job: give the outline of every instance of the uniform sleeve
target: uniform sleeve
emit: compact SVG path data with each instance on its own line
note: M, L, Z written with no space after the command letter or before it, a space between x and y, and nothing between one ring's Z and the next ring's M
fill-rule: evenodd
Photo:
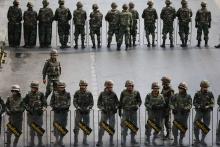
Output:
M5 106L6 106L6 110L10 111L11 110L10 105L10 103L9 98L7 98Z
M121 92L120 97L119 104L119 108L122 109L123 105L123 100L124 96L123 92Z
M208 105L209 107L213 108L215 104L215 101L214 96L212 92L210 92L210 101Z
M199 20L199 12L198 10L195 17L195 21L198 22Z
M71 105L71 96L69 92L67 95L68 102L67 100L67 107L69 108Z
M136 13L136 19L139 19L139 14L137 10Z
M104 105L103 107L102 100L102 94L101 92L98 98L97 106L99 109L103 109Z
M59 63L60 74L61 76L62 70L60 62Z
M109 13L108 11L105 17L105 21L109 21Z
M29 97L27 93L23 100L25 106L27 106L29 102Z
M87 18L87 13L85 11L84 15L85 21Z
M46 61L44 65L42 73L43 75L43 80L47 79L46 78L47 70L48 66L48 62Z
M0 96L0 101L2 108L1 112L0 113L1 114L5 112L5 106L4 102L1 98Z
M193 15L191 8L190 11L190 17L194 16Z
M212 19L211 14L211 12L209 12L209 23L211 24Z
M51 12L49 12L50 18L51 20L49 21L53 22L53 18L54 16L53 11L50 7L49 11Z
M58 14L57 10L55 11L54 20L57 21L58 21Z
M164 7L161 12L160 17L163 21L164 18Z
M155 19L158 19L158 15L156 9L154 11Z
M143 10L142 17L144 20L145 16L145 10Z
M78 103L78 97L79 97L77 92L75 92L73 99L73 104L76 109L79 107L77 101Z
M7 14L8 21L10 21L11 17L11 7L9 7Z
M175 94L172 98L171 96L170 107L172 109L176 109L175 105L176 101L176 96Z
M195 107L196 108L200 107L200 102L198 101L199 97L198 93L197 93L194 95L193 104Z
M18 20L19 22L22 21L22 11L19 7L19 16Z
M180 15L180 9L178 9L176 13L176 17L178 17L179 19Z
M137 92L137 102L139 103L137 103L139 106L140 107L142 103L141 97L139 92Z
M144 104L147 110L151 109L150 99L150 95L148 94L147 93L145 100L145 104Z
M54 92L51 97L50 104L50 105L53 109L55 102L55 97Z
M41 99L43 106L43 107L47 107L47 102L46 98L42 92L41 94Z
M190 95L188 95L187 104L185 105L185 109L188 110L190 110L192 107L192 99Z
M219 106L220 108L220 94L218 97L217 103Z
M90 91L90 104L89 106L91 109L94 105L94 101L92 93Z
M72 15L69 9L67 9L68 13L68 20L71 20L72 19Z

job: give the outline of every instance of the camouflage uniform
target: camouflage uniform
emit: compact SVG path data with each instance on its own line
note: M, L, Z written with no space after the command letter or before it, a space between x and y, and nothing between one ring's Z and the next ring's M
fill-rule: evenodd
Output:
M61 126L66 127L67 125L67 121L69 108L71 103L71 97L69 92L65 92L67 91L64 89L64 91L55 91L52 96L51 98L50 105L52 108L54 112L54 118L53 122L57 122L61 124ZM54 135L56 139L56 140L55 144L63 147L63 138L64 136L60 134L56 128L54 128ZM57 87L60 88L65 88L65 87L65 83L59 82L58 81Z
M43 93L39 91L38 92L39 83L36 81L35 81L30 84L31 88L35 88L37 89L36 92L31 91L27 93L23 101L27 112L27 122L29 126L34 122L35 123L41 127L42 127L43 123L43 108L45 108L47 107L47 103ZM30 146L34 146L34 142L35 132L30 126ZM42 136L37 134L38 136L38 146L41 147L42 145Z
M24 110L24 104L20 93L20 89L19 85L13 85L11 90L12 92L16 91L16 94L13 94L7 98L6 105L6 110L7 114L9 117L9 123L10 123L16 128L21 131L22 131L23 114ZM11 141L11 136L12 134L10 130L7 130L7 143L6 147L10 147ZM13 144L13 147L17 147L18 142L19 138L20 137L15 137Z
M220 120L216 120L218 121L218 126L216 130L216 144L219 145L220 145ZM218 106L218 111L220 110L220 96L219 94L217 102ZM218 113L219 113L220 112L218 112Z
M214 102L215 102L214 97L212 92L207 90L208 91L202 91L202 88L208 88L209 86L209 85L208 81L202 81L200 85L201 89L201 90L195 93L193 101L193 105L195 106L196 114L194 119L194 123L198 120L200 120L202 119L205 125L208 126L210 125L210 121L212 110L213 112ZM196 124L194 124L194 128L195 141L195 145L196 145L200 142L199 137L199 132L200 134L199 128L196 127ZM205 140L206 134L202 133L202 137L201 142L203 145L206 145Z
M28 1L27 8L28 6L28 10L24 12L23 18L24 20L24 25L23 23L24 31L24 39L25 43L24 47L31 47L29 48L35 47L36 43L37 29L37 12L33 10L33 4L29 2Z
M101 118L100 123L109 121L109 125L113 128L115 128L115 120L116 116L115 115L119 106L119 101L117 96L115 92L113 91L107 91L108 87L112 87L113 86L113 82L111 81L106 81L104 85L105 85L105 87L104 91L101 92L98 98L98 102L97 105L98 107L101 111ZM102 143L102 138L104 134L104 129L100 127L99 129L98 138L97 146L102 146L103 142ZM110 136L110 145L112 146L114 145L113 140L113 136L114 135Z
M83 91L84 90L77 90L74 95L73 102L74 105L76 109L75 123L74 134L74 145L77 146L78 144L79 125L79 122L82 121L88 126L90 125L90 111L94 105L93 96L91 92L87 90ZM83 139L83 144L86 145L87 145L87 136L88 135L84 134ZM79 86L86 86L86 88L88 84L84 81L81 80L79 84Z
M129 42L129 44L130 48L133 43L133 46L136 46L135 41L136 43L136 39L138 26L137 26L139 18L139 14L137 10L134 10L134 3L130 2L129 5L129 12L132 14L133 24L130 31L130 35L131 35L129 39L130 39Z
M188 120L190 112L190 110L192 107L192 99L190 95L188 94L187 93L187 86L185 82L183 82L179 84L178 88L185 91L183 92L185 93L180 92L174 95L174 96L171 101L170 106L172 110L174 116L174 120L180 123L186 128L188 128ZM173 124L172 131L174 136L174 140L173 144L174 146L178 146L178 140L177 142L178 132L178 128L174 125ZM183 139L185 135L184 133L180 132L179 145L182 146L183 146Z
M123 6L123 9L119 16L119 37L117 46L117 50L120 50L121 45L123 41L123 37L125 34L125 40L126 50L127 50L129 45L130 31L133 25L133 23L132 14L128 11L128 7L125 3Z
M176 13L175 8L174 8L170 6L171 2L170 0L166 0L166 7L163 8L161 12L160 17L162 19L163 23L162 36L163 42L161 46L161 47L165 47L165 43L168 32L169 33L170 45L170 47L174 47L173 40L174 24L173 25L176 15Z
M202 8L201 9L197 11L195 20L195 24L197 29L197 38L198 42L197 46L200 47L202 32L204 33L205 46L208 46L208 41L209 37L208 36L209 32L209 28L211 28L211 12L207 10L206 5L206 3L202 2L201 4Z
M12 47L18 47L20 46L21 34L21 27L22 15L22 11L19 7L18 8L19 4L18 0L14 0L14 6L10 6L7 14L8 22L8 36L9 46Z
M43 8L40 8L38 15L39 25L39 37L40 47L42 48L47 47L51 47L52 30L53 14L53 13L52 9L47 7L49 4L50 3L46 0L43 0Z
M112 41L112 37L115 33L116 42L118 42L119 34L119 16L120 12L121 11L117 10L117 6L116 3L112 3L111 6L112 9L109 11L108 12L105 17L105 20L109 23L108 26L109 24L108 29L108 38L107 40L108 42L107 46L109 49Z
M97 36L97 40L98 48L101 48L101 33L102 23L103 15L98 9L98 8L97 4L93 4L93 12L90 13L90 18L89 22L90 26L90 34L93 46L92 47L92 48L96 48L95 41L95 33Z
M187 45L188 38L189 32L189 24L191 21L192 13L191 9L189 9L187 5L187 1L186 0L182 0L182 8L179 8L176 14L177 18L178 16L179 30L179 34L182 44L181 46L184 47L188 46Z
M120 109L122 109L123 110L121 122L128 120L132 122L137 126L137 122L138 120L137 116L138 110L140 106L142 103L141 96L140 98L140 93L137 91L135 90L129 91L126 89L122 91L120 97ZM128 128L124 127L122 127L121 135L122 137L122 145L125 145L126 143L126 139ZM135 139L135 134L131 132L131 143L133 144L137 144L136 140ZM134 86L133 82L131 81L126 81L125 87L126 86L128 88L130 86Z
M159 92L159 88L160 88L157 82L153 82L151 88L152 88L152 92L148 94L147 95L145 101L145 105L146 109L148 112L148 120L154 121L159 127L163 127L160 125L162 125L161 123L163 108L165 104L165 101L163 97ZM145 132L146 137L145 144L146 145L150 145L150 141L151 131L152 130L147 124ZM153 139L153 143L155 143L155 139L156 139L157 134L155 131ZM154 90L158 90L156 94L154 91Z
M170 103L171 99L174 95L174 91L170 85L171 79L168 77L162 77L162 79L161 79L163 87L161 93L163 96L165 100L165 105L163 113L162 112L163 125L165 125L166 131L167 133L165 137L167 139L171 139L171 114Z
M65 48L69 48L70 46L67 45L70 33L70 27L69 20L71 20L72 16L70 11L67 7L66 9L64 5L64 0L59 0L59 6L60 4L59 8L56 9L54 19L56 21L58 21L58 32L59 38L61 45L61 49Z
M73 22L75 26L75 30L74 34L75 40L75 44L74 48L77 49L78 47L78 38L80 34L81 36L82 49L83 48L85 48L85 43L84 45L85 37L85 25L87 17L86 10L85 12L82 8L83 6L81 2L77 2L76 7L77 5L77 9L75 11L74 9L73 16Z
M0 134L1 136L1 132L2 120L2 115L5 111L5 104L1 97L0 98Z
M53 88L56 88L56 84L59 80L59 78L61 74L61 66L59 61L56 60L58 59L56 59L51 58L47 60L44 65L42 73L43 75L43 80L45 80L47 75L47 83L45 97L47 98L50 94L52 90L56 90L54 89ZM56 57L57 53L57 50L52 50L51 53L51 55L54 55L54 53Z
M149 36L152 35L152 46L155 47L155 34L156 24L155 26L156 21L158 18L157 12L155 8L153 8L153 2L151 1L150 0L147 4L150 6L144 10L142 14L142 18L144 19L144 25L146 34L146 38L148 43L148 47L150 47L150 40Z

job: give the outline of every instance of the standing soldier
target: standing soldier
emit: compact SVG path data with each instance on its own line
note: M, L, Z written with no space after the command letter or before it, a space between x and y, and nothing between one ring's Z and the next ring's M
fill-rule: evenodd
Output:
M130 35L131 35L129 39L130 39L129 41L129 45L131 48L132 44L133 42L133 46L136 46L135 41L136 43L136 39L138 26L137 26L139 18L139 14L137 10L134 9L135 6L133 2L130 2L129 5L129 12L132 14L133 24L130 31Z
M201 89L197 92L195 94L193 101L193 105L195 106L196 114L194 120L194 130L195 140L194 144L197 145L200 143L199 137L200 131L199 133L199 129L196 125L195 122L202 119L204 123L208 128L210 124L211 114L213 110L215 100L212 92L208 90L209 86L209 82L205 80L202 80L200 84ZM207 145L205 141L206 134L202 133L201 144L205 146Z
M105 20L109 23L108 32L108 37L107 41L108 41L107 47L110 48L112 40L112 37L115 33L116 42L118 42L119 28L119 23L118 25L120 11L118 10L117 9L117 5L114 1L111 5L112 10L111 8L110 12L109 10L105 17Z
M220 145L220 120L216 120L218 121L218 126L216 130L216 145ZM217 102L218 106L218 110L217 111L219 111L220 109L220 96L219 94ZM218 112L218 113L219 113L220 112Z
M73 22L75 26L75 30L74 34L75 40L75 44L74 48L77 49L78 49L78 39L79 35L81 35L81 39L82 49L86 48L85 47L84 40L85 42L85 25L87 17L86 11L84 11L82 7L83 7L83 4L81 2L77 2L76 7L77 5L77 9L75 11L74 9L73 16Z
M69 92L66 92L65 87L65 83L61 82L58 82L57 87L57 91L54 92L51 98L50 105L51 106L53 111L54 111L54 123L56 122L60 124L62 127L66 127L67 125L67 121L69 108L71 103L71 97ZM63 140L64 135L60 134L56 128L54 128L54 135L56 139L55 145L57 145L63 147L64 147Z
M30 86L31 87L31 91L25 96L24 101L24 105L26 109L27 113L27 122L29 126L34 122L35 123L39 126L42 127L43 123L43 114L44 110L47 106L47 103L43 93L38 90L39 88L39 82L37 81L33 81ZM34 130L30 127L30 143L29 146L35 146L34 140L35 134ZM42 138L42 136L38 134L37 133L38 137L38 147L43 147Z
M76 109L75 123L74 134L74 146L78 146L78 142L79 126L79 122L83 120L83 121L88 127L90 124L90 111L94 105L93 96L91 92L87 90L88 83L86 81L82 80L80 80L79 85L80 89L75 92L73 100L73 104ZM88 145L87 140L87 136L88 135L84 134L83 139L83 145Z
M20 86L18 85L13 85L11 89L11 96L9 96L6 102L6 110L7 114L9 117L9 123L13 125L14 127L20 131L22 131L23 114L24 110L24 106L22 98L20 92ZM8 128L7 133L7 143L6 147L10 147L11 145L11 137L12 133ZM15 136L14 142L13 143L13 147L17 147L18 141L19 141L19 137Z
M165 47L166 37L167 39L167 35L169 32L170 46L171 48L174 47L173 40L174 25L174 21L176 16L176 12L174 7L170 6L171 5L171 1L169 0L167 0L165 1L166 7L163 8L161 12L160 17L162 19L163 23L163 28L162 33L163 37L162 35L163 42L161 46L162 47L164 48Z
M171 86L170 83L171 83L171 79L170 78L165 76L166 77L162 77L162 79L161 79L163 87L161 93L163 96L165 100L165 105L162 117L163 119L163 125L165 124L167 134L166 135L164 139L172 139L171 136L171 114L170 103L171 99L174 95L174 91ZM162 133L164 133L163 131Z
M95 41L95 35L96 33L97 37L98 48L101 48L101 30L100 30L102 26L102 24L103 14L98 10L98 6L97 4L93 4L92 6L93 12L90 13L90 22L89 20L90 28L90 33L93 46L91 47L94 49L96 48Z
M30 48L35 47L36 43L37 29L37 12L33 10L33 4L30 2L27 3L28 10L24 12L23 18L24 20L24 25L23 23L24 31L24 39L25 43L24 47L26 48Z
M192 108L192 99L190 95L188 94L187 93L187 86L185 82L183 82L178 85L179 93L175 94L171 101L171 105L170 106L172 110L174 116L174 120L180 123L186 128L188 128L188 121L187 121L189 117L191 106ZM174 146L178 146L178 140L177 142L178 136L178 128L174 125L173 124L172 130L174 137L174 141L172 145ZM183 146L183 139L185 135L183 132L180 132L179 143L180 146Z
M128 120L132 122L133 124L137 126L137 113L139 108L142 103L142 102L139 91L135 90L134 89L134 85L133 81L127 80L125 84L126 89L121 92L120 99L120 111L123 110L122 117L122 124L123 122L123 121ZM121 141L122 146L126 146L126 139L128 128L124 127L122 127L122 143ZM138 144L138 143L135 138L135 135L132 131L131 134L131 144ZM120 117L121 116L121 112L119 112Z
M59 8L56 9L54 19L56 21L58 21L58 32L59 38L61 45L61 49L67 48L71 47L67 45L70 32L70 27L69 20L71 20L72 16L70 10L64 6L64 0L59 0Z
M125 40L126 50L127 50L129 45L130 31L133 25L133 23L132 14L128 11L128 7L127 4L123 4L122 9L123 7L123 9L119 16L119 39L117 45L117 50L120 50L122 42L123 42L123 37L125 34Z
M42 48L47 47L45 48L50 48L51 46L52 29L53 16L53 12L51 8L48 7L49 3L48 0L44 0L42 1L43 7L44 8L40 8L38 16L39 24L39 35L40 47Z
M162 114L165 103L165 101L163 97L160 93L159 91L160 87L158 83L157 82L153 82L151 88L152 88L152 92L147 95L145 101L145 105L146 109L148 112L148 120L154 121L158 126L163 127L161 125L162 119L161 121L162 117L161 114ZM146 136L145 145L150 145L150 141L151 131L152 130L147 124L145 134ZM154 132L153 143L155 143L155 140L157 136L157 132Z
M98 107L101 111L101 118L100 123L104 121L105 122L109 121L109 125L113 128L115 128L115 115L119 106L119 102L118 98L116 94L113 90L113 81L109 80L107 82L106 80L104 85L105 87L104 91L101 92L98 99L98 103L97 105ZM103 145L102 138L104 134L104 129L100 127L98 135L98 141L96 145L97 146L101 146ZM113 135L111 135L110 138L110 146L114 146L113 139Z
M189 9L187 4L187 0L182 0L181 5L182 3L182 8L179 8L176 15L178 17L179 25L179 33L182 44L181 47L186 47L187 45L188 38L189 32L189 24L191 21L192 13L191 9Z
M200 47L201 42L202 30L204 34L205 45L207 48L208 44L208 40L209 38L208 36L209 32L209 28L211 28L211 12L207 10L206 5L206 3L204 2L202 2L201 5L202 8L201 9L197 11L195 21L195 26L197 29L197 38L198 42L197 47Z
M144 19L144 23L146 35L147 43L148 43L147 45L149 48L151 44L150 41L150 33L152 36L152 47L155 47L155 34L156 24L155 26L156 21L158 18L157 12L155 8L153 8L153 2L150 0L149 0L147 4L148 4L148 8L145 9L142 14L142 18Z
M22 11L19 7L19 2L18 0L14 0L13 5L14 6L10 6L7 14L8 22L8 36L9 46L12 47L18 47L20 46L21 34L21 27L22 15Z
M52 49L54 50L51 50L50 55L51 56L50 59L47 60L44 65L42 73L43 75L43 83L45 84L47 83L45 96L46 100L47 98L50 94L52 90L57 90L53 88L56 88L56 84L59 80L59 78L61 74L61 68L60 63L57 59L58 54L56 49ZM46 75L47 77L47 82L46 79Z
M1 133L2 121L2 115L5 111L5 104L1 97L0 98L0 135L1 137Z

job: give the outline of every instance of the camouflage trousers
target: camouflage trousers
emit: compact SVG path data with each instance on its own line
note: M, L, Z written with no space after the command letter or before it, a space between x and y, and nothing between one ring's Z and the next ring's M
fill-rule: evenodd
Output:
M208 41L209 37L208 38L209 33L209 29L208 24L202 24L202 23L198 25L197 32L197 40L200 41L201 41L202 33L203 31L204 35L204 40L207 41Z
M62 127L66 127L67 125L68 112L54 112L54 121L52 122L58 122ZM59 136L62 140L63 136L63 134L62 136L56 128L54 128L54 135L56 138L57 141Z
M185 114L178 112L176 113L178 114L174 114L174 120L180 123L186 128L188 128L188 123L189 113L183 113ZM177 127L174 125L172 127L172 132L175 138L176 137L177 137L179 133L177 132L179 131ZM185 136L185 134L181 132L180 133L180 138L186 137Z
M101 116L100 123L102 122L106 122L106 124L108 120L109 121L109 125L113 128L115 128L115 114L106 114L105 112L101 112ZM104 135L104 129L100 127L99 131L99 135L100 137Z
M119 31L119 35L118 44L120 44L121 45L123 41L123 36L125 36L125 44L128 45L129 45L130 35L130 27L124 26L120 26Z
M54 89L55 88L56 88L57 81L58 83L59 81L59 77L48 77L46 89L45 95L46 99L51 93Z
M150 24L145 25L146 38L149 44L150 40L150 35L152 35L152 41L156 40L155 39L155 33L156 27L154 23Z
M70 27L69 23L58 23L58 33L60 42L62 46L66 46L68 42L70 31Z
M34 47L36 44L37 30L37 24L35 25L31 25L25 24L23 25L24 27L24 36L25 46L32 47Z
M131 29L130 32L130 39L129 37L130 41L130 45L133 40L135 42L136 41L137 33L137 24L134 24Z
M168 133L172 132L171 131L171 110L167 109L163 111L162 114L162 132L163 130L162 134L164 131L164 126L165 126L167 134Z
M51 45L52 29L52 23L48 22L48 23L39 22L39 38L40 46L43 47L47 47Z
M8 36L9 46L12 47L20 46L21 36L21 23L10 23L9 21L8 26Z
M95 44L95 35L97 35L97 41L99 45L101 42L101 30L100 29L102 28L98 27L94 27L96 28L90 28L90 33L91 39L93 44Z
M188 40L189 30L189 23L179 23L179 35L181 40Z
M80 34L81 36L81 41L83 42L85 39L85 34L86 36L85 31L85 25L77 25L75 26L75 30L74 34L75 40L78 40L79 36Z
M172 42L173 40L173 34L174 30L173 23L169 23L171 24L163 24L162 35L162 39L165 40L166 40L167 36L168 32L169 34L169 38Z
M81 121L84 122L88 127L90 124L90 113L85 113L85 114L80 112L80 110L76 110L75 122L74 133L76 135L78 135L79 131L79 122Z
M133 122L133 124L137 126L137 111L123 110L122 118L121 122L126 121L124 120L128 120L132 122ZM127 136L128 128L126 127L122 127L122 132L121 130L122 136ZM134 136L137 135L132 132L131 133L131 136Z
M108 32L108 39L107 39L109 44L111 44L113 35L115 34L116 42L118 42L119 35L118 37L119 33L119 30L117 26L113 25L109 25Z

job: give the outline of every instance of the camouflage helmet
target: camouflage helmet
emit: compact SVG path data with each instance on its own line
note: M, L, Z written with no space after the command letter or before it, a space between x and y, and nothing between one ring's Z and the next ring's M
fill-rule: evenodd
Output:
M159 82L153 82L151 86L151 89L160 89L160 87L158 83Z
M127 10L128 9L128 5L127 4L123 4L122 8L124 9L122 10Z
M66 86L67 85L63 82L58 82L57 85L58 88L65 88Z
M33 7L33 6L32 2L28 2L27 5L27 7Z
M207 88L210 86L208 81L206 80L202 80L200 84L200 87Z
M167 5L171 4L171 0L166 0L165 3L165 4L169 4Z
M111 3L111 8L117 8L117 4L114 2Z
M60 0L57 2L61 5L65 4L64 3L64 0Z
M186 5L187 4L187 0L182 0L181 3L182 5Z
M153 1L151 0L149 0L147 3L147 5L152 6L153 5Z
M135 6L133 2L129 2L129 6L130 8L134 8L134 6Z
M50 55L57 55L58 53L59 52L55 49L52 49L50 53Z
M76 4L77 7L79 8L83 7L83 5L79 0Z
M84 80L80 80L79 85L80 86L88 86L88 83Z
M165 83L170 83L171 82L171 78L167 76L165 76L161 78L161 81Z
M97 4L93 4L92 7L92 9L98 9L98 5Z
M31 88L39 88L39 82L37 81L32 81L30 85Z
M11 91L15 91L20 92L20 86L18 85L13 85L12 84Z
M19 1L18 0L14 0L13 3L15 5L19 5Z
M125 83L125 87L132 86L134 86L134 82L130 80L127 80Z
M206 2L202 1L204 2L201 2L201 6L204 7L206 7L207 3L206 5Z
M48 0L43 0L42 3L43 4L49 5L47 4L49 4Z
M181 82L178 87L180 89L182 89L187 90L188 88L187 83L185 82Z
M104 85L105 87L112 86L113 85L113 81L112 80L109 80L105 81Z

